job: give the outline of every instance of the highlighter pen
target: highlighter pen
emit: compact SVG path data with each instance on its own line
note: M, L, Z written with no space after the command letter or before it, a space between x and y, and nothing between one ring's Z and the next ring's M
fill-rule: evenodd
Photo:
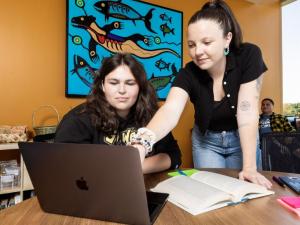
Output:
M279 185L282 187L285 187L285 185L278 177L274 176L272 177L273 181L274 181Z
M182 169L177 169L177 172L181 175L186 176L188 175L181 170Z

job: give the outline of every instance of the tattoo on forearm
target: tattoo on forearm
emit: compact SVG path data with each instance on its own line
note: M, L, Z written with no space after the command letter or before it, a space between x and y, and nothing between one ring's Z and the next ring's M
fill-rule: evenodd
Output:
M250 102L246 101L242 101L240 105L240 110L243 111L248 111L249 110L251 105L250 106Z

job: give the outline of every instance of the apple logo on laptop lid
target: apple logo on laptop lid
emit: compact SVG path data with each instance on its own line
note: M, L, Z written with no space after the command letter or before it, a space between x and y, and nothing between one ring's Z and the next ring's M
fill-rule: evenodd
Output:
M89 190L89 188L86 180L82 177L81 178L76 180L76 185L79 189L84 190Z

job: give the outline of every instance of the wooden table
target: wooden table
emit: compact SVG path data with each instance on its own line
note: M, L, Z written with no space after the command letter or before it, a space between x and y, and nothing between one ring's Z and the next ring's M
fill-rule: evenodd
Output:
M289 189L280 187L280 186L272 181L271 177L274 175L287 175L287 173L271 172L264 172L262 173L273 182L273 189L276 194L257 199L253 199L247 202L233 206L226 207L195 216L193 216L169 202L165 206L156 221L154 225L197 225L201 224L208 225L284 225L286 224L291 225L300 225L300 218L280 205L276 200L279 196L288 195L297 195ZM36 197L34 197L10 208L0 211L0 225L24 225L26 224L35 225L41 224L46 225L100 225L104 224L115 225L119 223L113 223L87 219L46 213L42 211ZM145 178L146 186L149 188L153 187L159 182L167 178L166 172L154 174L144 176ZM230 176L237 177L238 172L233 170L215 169L209 169L209 171L225 174Z

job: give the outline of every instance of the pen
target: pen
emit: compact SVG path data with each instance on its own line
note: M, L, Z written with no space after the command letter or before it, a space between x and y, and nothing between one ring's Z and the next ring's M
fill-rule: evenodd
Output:
M187 176L188 175L181 170L182 169L177 169L177 172L181 175Z
M273 181L274 181L279 185L282 187L285 187L285 185L278 177L274 176L272 177Z

